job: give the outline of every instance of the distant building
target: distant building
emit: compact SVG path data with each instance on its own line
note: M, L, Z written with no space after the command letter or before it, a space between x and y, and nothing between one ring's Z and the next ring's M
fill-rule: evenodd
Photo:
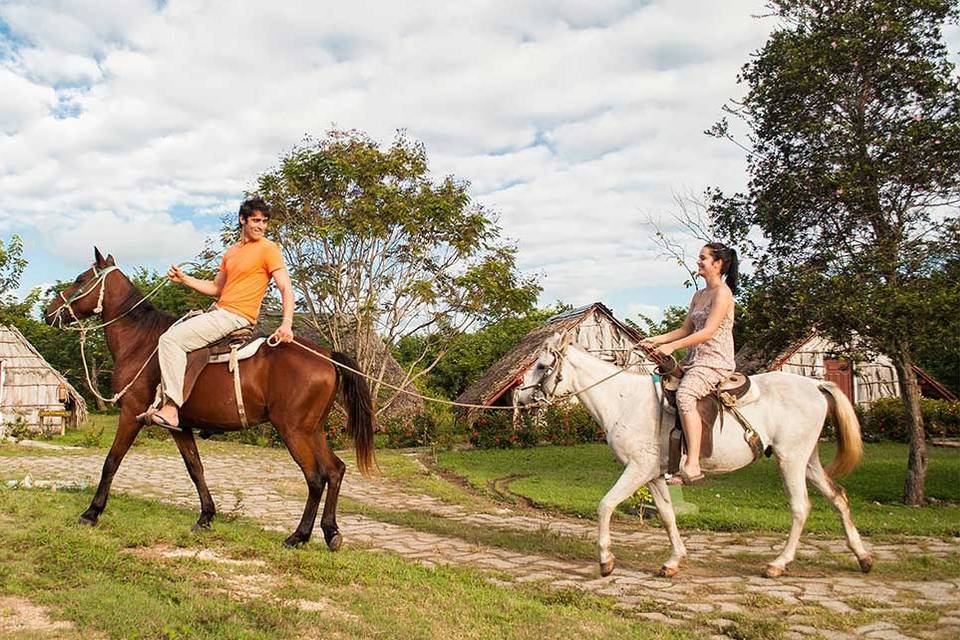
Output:
M472 384L457 398L457 402L484 405L500 405L509 406L512 402L512 391L520 382L527 371L534 365L544 341L555 332L572 332L574 342L597 357L631 370L651 372L656 366L634 348L645 337L639 331L615 318L611 310L601 303L597 302L550 317L542 326L528 333L522 340L487 370L483 376ZM471 416L475 411L468 411L466 415Z
M87 407L83 398L61 373L51 366L15 327L0 325L0 436L6 435L9 425L20 422L24 423L31 432L62 435L67 427L74 428L85 424L87 416Z
M737 352L737 368L747 373L757 373L763 371L782 371L822 380L829 380L838 384L852 402L866 407L878 399L888 397L900 397L899 378L891 360L882 354L867 360L855 362L841 356L842 350L838 345L817 333L813 332L769 360L758 359L755 352L746 347ZM926 397L956 401L956 395L919 366L914 364L913 368L920 385L922 395Z

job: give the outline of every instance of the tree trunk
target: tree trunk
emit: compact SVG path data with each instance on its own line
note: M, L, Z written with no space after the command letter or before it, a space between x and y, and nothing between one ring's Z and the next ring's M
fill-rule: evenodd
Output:
M928 461L924 425L920 401L920 390L913 367L911 351L908 344L900 343L895 359L895 364L900 382L900 393L907 413L910 437L907 473L904 488L903 503L910 505L923 505L925 500L924 492Z

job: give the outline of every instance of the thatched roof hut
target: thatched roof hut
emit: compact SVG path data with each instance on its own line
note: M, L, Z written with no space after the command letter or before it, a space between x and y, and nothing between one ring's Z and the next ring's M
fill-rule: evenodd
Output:
M483 376L472 384L457 398L457 402L484 405L508 405L511 401L511 391L535 362L544 341L555 332L573 332L574 342L598 357L634 371L652 371L655 365L633 348L645 337L639 331L615 318L611 310L599 301L552 317L546 323L529 333L498 361L491 366Z
M752 349L747 346L739 350L736 357L738 370L751 374L766 371L783 371L822 380L826 379L837 383L854 403L867 406L880 398L900 396L899 378L891 359L881 354L867 360L853 362L845 356L840 346L814 331L773 356L765 356L756 349ZM957 396L918 365L913 365L923 396L956 401Z
M87 417L87 407L84 399L62 374L52 367L15 327L0 325L0 437L6 434L8 424L22 422L31 432L62 435L67 427L75 428L85 424Z

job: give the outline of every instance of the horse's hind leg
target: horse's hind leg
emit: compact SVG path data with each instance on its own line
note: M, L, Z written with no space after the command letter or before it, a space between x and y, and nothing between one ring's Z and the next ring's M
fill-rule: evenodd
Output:
M326 544L331 551L337 551L342 544L342 537L339 531L336 520L336 512L339 492L346 467L345 463L335 455L326 442L325 436L319 433L315 436L315 440L322 440L318 447L318 462L326 479L326 494L321 521L321 526Z
M201 504L201 512L198 520L193 528L194 532L203 528L208 528L216 513L215 506L205 481L204 471L197 447L195 438L192 431L173 431L172 435L181 454L188 472L197 489Z
M792 524L785 547L779 556L767 565L763 575L767 577L779 577L784 573L788 564L794 560L801 533L811 507L808 496L805 475L806 458L793 454L779 458L780 468L792 515Z
M303 472L308 488L308 495L301 521L293 533L283 542L286 547L297 547L307 542L311 537L319 504L327 479L322 472L315 453L313 440L312 427L309 432L301 427L290 428L275 422L275 426L281 434L289 452Z
M674 577L678 573L681 562L686 558L687 554L685 547L680 537L675 515L665 479L661 476L648 483L650 489L662 523L671 542L672 554L668 561L662 565L658 573L661 577Z
M136 422L134 411L123 408L120 414L117 431L112 445L103 464L101 476L96 493L89 507L79 518L80 524L94 526L105 508L113 478L120 464L140 430L141 425Z
M843 488L833 482L823 469L818 453L815 449L807 463L806 476L833 505L840 516L844 529L848 546L856 556L861 569L865 573L869 573L874 563L874 559L865 547L855 526L852 517L847 496Z
M654 462L644 465L632 459L627 465L619 479L603 498L598 507L598 543L600 570L602 576L610 575L615 567L615 557L610 551L610 522L613 512L622 501L633 494L643 484L653 478L656 472Z

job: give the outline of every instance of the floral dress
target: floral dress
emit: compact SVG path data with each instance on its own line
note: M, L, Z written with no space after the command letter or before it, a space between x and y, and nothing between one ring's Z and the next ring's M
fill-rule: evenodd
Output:
M713 336L707 341L691 347L681 363L684 370L676 396L679 409L682 415L696 410L696 402L708 394L726 377L735 370L733 333L734 315L732 304ZM702 330L710 314L715 296L709 295L708 290L701 290L694 294L688 313L693 325L693 333Z

